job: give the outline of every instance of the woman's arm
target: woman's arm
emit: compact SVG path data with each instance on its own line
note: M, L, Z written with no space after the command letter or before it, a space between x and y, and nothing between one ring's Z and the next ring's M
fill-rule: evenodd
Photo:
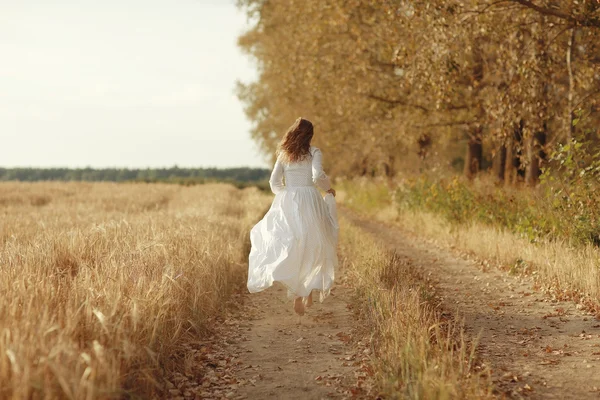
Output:
M283 167L282 163L278 159L275 164L269 181L270 187L273 193L276 194L280 193L285 187L283 180Z
M325 173L322 166L322 154L320 149L316 149L313 153L312 164L312 169L313 181L317 186L323 190L335 195L335 191L331 188L330 179Z

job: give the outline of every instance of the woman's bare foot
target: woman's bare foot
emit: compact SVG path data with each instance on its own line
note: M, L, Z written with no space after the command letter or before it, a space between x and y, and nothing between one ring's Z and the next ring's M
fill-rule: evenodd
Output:
M305 303L305 307L309 308L310 307L313 305L313 301L312 292L306 298Z
M297 297L294 302L294 311L300 316L304 315L305 309L302 297Z

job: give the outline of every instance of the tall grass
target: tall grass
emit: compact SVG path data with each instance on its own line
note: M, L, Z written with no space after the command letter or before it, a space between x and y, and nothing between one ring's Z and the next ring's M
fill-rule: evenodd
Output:
M423 275L407 261L387 252L371 237L363 231L342 220L341 253L348 272L348 282L356 291L355 303L365 324L372 333L375 345L375 355L373 359L376 380L386 399L481 399L492 398L490 375L477 364L474 355L475 343L466 341L460 325L443 317L436 306L434 294Z
M480 258L496 263L513 273L522 273L534 275L540 288L558 298L575 300L596 312L600 311L600 249L591 241L582 239L589 237L590 231L586 227L576 234L572 233L578 226L568 215L559 215L557 210L544 214L552 205L538 203L540 193L512 189L502 190L484 181L476 182L472 185L452 179L444 185L440 182L427 185L422 182L347 181L343 184L341 197L346 205L362 213L452 246L469 252ZM365 198L364 191L378 193ZM562 229L562 225L571 227Z
M164 185L89 183L1 183L0 191L0 398L60 398L83 399L161 396L162 375L174 368L185 344L202 336L223 309L232 291L245 281L248 229L268 204L268 198L255 189L240 190L228 185L210 185L187 187Z

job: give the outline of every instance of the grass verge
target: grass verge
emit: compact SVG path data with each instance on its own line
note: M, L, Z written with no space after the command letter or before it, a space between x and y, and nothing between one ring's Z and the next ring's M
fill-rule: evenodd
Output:
M474 352L476 344L466 340L460 324L444 317L437 307L433 290L424 277L408 262L384 250L373 238L347 221L342 219L342 235L340 241L340 249L347 274L347 281L355 290L356 295L354 305L366 327L371 332L375 350L373 361L376 382L385 398L396 399L483 399L492 398L489 374L476 364Z
M544 221L538 224L509 211L510 205L490 213L485 212L485 207L462 202L461 198L473 198L465 195L455 197L455 192L439 191L438 184L427 194L429 201L418 200L423 192L421 187L417 192L406 191L402 185L371 181L349 181L344 183L340 199L347 206L360 213L384 222L394 224L422 236L433 239L444 245L465 251L475 256L483 262L497 265L509 272L534 276L539 289L560 300L575 300L580 306L600 314L600 295L600 250L590 242L573 241L564 233L532 238L531 230L516 230L503 223L482 220L483 216L505 214L501 221L510 220L520 226L531 226L537 231ZM483 191L490 190L484 183L476 183L481 187L469 189L462 184L458 185L461 193L466 190L481 191L478 202L484 201ZM489 193L490 200L486 207L491 209L498 197ZM509 198L521 197L517 202L522 204L525 195L515 192ZM450 217L457 209L461 218ZM459 184L452 183L452 188Z

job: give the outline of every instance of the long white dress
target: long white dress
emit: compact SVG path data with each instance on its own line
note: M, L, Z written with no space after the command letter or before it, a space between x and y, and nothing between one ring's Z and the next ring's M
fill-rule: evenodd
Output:
M252 247L249 257L248 290L253 293L267 289L276 281L288 286L288 295L306 297L314 290L319 290L321 301L328 295L334 281L334 272L338 263L336 251L339 226L337 219L335 200L331 193L322 198L317 186L324 190L330 190L330 182L322 167L322 152L317 148L311 147L309 155L303 161L287 164L279 160L275 164L270 180L270 185L275 197L269 210L260 222L253 227L250 234Z

